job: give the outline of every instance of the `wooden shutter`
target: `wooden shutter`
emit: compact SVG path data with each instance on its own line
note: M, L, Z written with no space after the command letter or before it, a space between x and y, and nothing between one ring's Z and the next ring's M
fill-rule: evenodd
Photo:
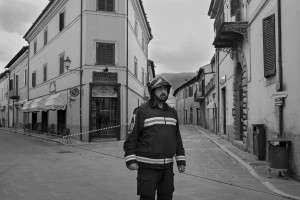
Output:
M115 51L114 44L108 43L97 43L96 52L97 57L96 60L96 64L101 65L114 65L115 63Z
M33 72L32 75L32 87L35 87L36 85L36 72Z
M98 10L103 11L105 11L105 0L98 0Z
M61 12L59 16L59 30L61 31L64 27L64 21L65 15L64 17L65 13L63 12Z
M98 10L100 11L104 11L113 12L114 10L114 0L98 0Z
M60 56L60 63L59 74L65 73L64 72L64 56L62 56L64 55Z
M113 12L114 10L114 0L106 0L107 4L107 6L106 9L107 7L106 11Z
M264 19L263 20L263 41L264 61L264 77L266 77L277 74L276 73L276 47L275 42L276 44L275 37L275 15L272 15Z

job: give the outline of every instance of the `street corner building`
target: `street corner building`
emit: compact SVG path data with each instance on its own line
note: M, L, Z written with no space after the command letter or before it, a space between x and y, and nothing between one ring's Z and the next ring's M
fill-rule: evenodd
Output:
M146 85L155 75L154 62L148 59L148 45L152 38L151 29L141 0L82 0L78 1L62 0L51 0L31 26L24 36L29 45L23 47L7 65L5 72L0 75L1 98L1 126L27 129L43 133L58 135L69 129L72 137L84 141L98 141L103 139L124 140L127 135L128 113L132 113L134 108L146 101L149 96Z

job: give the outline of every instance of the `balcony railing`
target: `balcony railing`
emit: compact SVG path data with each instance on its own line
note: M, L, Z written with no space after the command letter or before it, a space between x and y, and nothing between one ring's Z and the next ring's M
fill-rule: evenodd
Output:
M16 89L11 90L9 91L9 95L10 99L18 99L19 97L18 90Z
M235 10L234 15L236 17L229 17L231 12L231 8L230 1L226 0L224 6L224 1L223 1L215 19L214 26L216 32L216 36L214 41L213 44L216 48L230 48L234 47L236 43L242 40L247 34L248 23L246 21L242 21L242 14L240 9L236 7L233 8L237 10ZM226 15L226 20L225 18Z
M194 94L194 101L198 101L204 99L205 98L204 91L195 91Z

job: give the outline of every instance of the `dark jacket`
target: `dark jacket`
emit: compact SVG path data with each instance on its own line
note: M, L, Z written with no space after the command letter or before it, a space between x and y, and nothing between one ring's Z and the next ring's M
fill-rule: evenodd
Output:
M186 165L185 158L185 154L179 129L177 112L166 104L164 103L163 109L159 108L152 100L135 109L129 130L129 135L124 144L125 157L126 165L128 166L133 163L137 163L141 167L159 169L173 166L174 155L178 166Z

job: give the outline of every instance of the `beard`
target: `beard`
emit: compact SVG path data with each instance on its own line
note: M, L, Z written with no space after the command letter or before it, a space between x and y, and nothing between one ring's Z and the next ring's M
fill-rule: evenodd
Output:
M154 95L156 100L163 102L166 102L168 98L168 95L164 93L159 96Z

